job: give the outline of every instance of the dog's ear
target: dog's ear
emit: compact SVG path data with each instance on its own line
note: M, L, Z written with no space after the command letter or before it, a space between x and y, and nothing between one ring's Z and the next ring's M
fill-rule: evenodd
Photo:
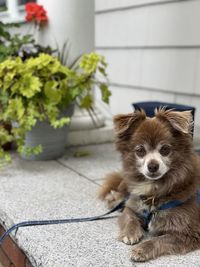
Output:
M121 114L114 116L113 122L114 122L115 131L117 135L121 135L126 134L126 132L133 128L135 126L140 122L146 118L146 115L144 111L142 110L138 110L132 113L126 114Z
M134 131L140 123L144 120L145 120L146 116L145 112L142 110L140 111L136 111L132 113L126 114L121 114L114 117L114 124L116 136L116 140L115 140L118 151L119 150L123 153L127 151L129 148L129 142L130 138Z
M193 119L191 111L181 111L183 112L176 111L172 110L174 109L166 110L165 108L155 109L155 114L158 119L167 120L174 129L185 134L191 134L193 127Z

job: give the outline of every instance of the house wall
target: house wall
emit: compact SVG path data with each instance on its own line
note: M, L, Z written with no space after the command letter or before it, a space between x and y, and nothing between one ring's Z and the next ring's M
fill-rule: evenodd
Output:
M200 124L200 34L199 30L200 20L200 0L167 0L95 0L95 46L97 51L105 56L109 64L108 69L109 77L111 84L112 96L110 104L110 110L112 115L120 112L128 112L132 110L131 103L139 101L156 100L174 102L184 104L194 105L197 109L196 118L196 124Z

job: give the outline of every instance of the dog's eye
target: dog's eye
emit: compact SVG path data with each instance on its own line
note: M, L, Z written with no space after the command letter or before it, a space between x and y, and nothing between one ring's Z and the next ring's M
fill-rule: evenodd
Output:
M141 146L136 147L135 152L137 156L142 158L143 157L145 156L146 152L145 148L143 148L145 147L141 145Z
M169 155L171 151L171 147L168 145L163 145L160 150L160 154L163 156L168 156Z

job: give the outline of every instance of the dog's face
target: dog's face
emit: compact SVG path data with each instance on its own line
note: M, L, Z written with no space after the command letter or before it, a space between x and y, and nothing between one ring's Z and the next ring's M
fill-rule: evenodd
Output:
M161 141L155 146L157 147L151 147L147 142L139 144L135 146L134 150L136 161L136 166L139 172L144 175L147 179L154 180L160 179L170 168L171 160L172 146L169 142L167 143Z
M131 114L116 116L114 120L117 137L117 146L121 153L128 169L136 171L146 179L153 180L161 179L170 169L174 168L180 160L191 146L191 141L190 133L191 135L192 117L191 112L188 111L184 112L167 111L163 109L159 109L156 113L154 118L148 118L143 111L138 111Z

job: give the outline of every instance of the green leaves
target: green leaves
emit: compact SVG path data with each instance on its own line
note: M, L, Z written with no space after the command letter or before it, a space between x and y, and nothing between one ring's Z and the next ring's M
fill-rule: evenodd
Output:
M109 103L109 99L111 95L111 93L108 88L107 84L103 83L101 83L100 86L100 88L102 96L102 100L106 103L108 104Z
M93 103L93 99L92 95L88 94L82 98L80 102L80 106L83 108L89 109L92 105Z
M10 33L5 29L3 24L1 22L0 24L0 37L2 37L7 40L11 39L10 38Z
M73 153L73 157L77 158L90 156L92 154L88 151L78 150L80 151L76 151Z
M8 58L8 57L13 56L17 53L22 45L28 42L31 42L32 40L32 36L30 35L20 36L22 35L16 34L11 34L9 30L9 28L14 27L19 27L19 24L15 23L6 23L0 22L0 62L2 62Z
M11 155L7 152L5 152L3 148L0 148L0 167L2 167L11 162Z
M0 105L1 109L0 116L0 120L7 122L14 122L18 125L12 129L11 133L6 132L0 126L0 144L12 140L16 141L19 153L25 154L40 153L42 148L39 143L37 147L25 148L25 140L26 132L31 130L38 121L48 120L52 127L56 128L60 128L66 125L70 122L70 118L61 115L61 109L75 101L79 103L80 107L91 110L94 103L93 94L93 88L96 87L100 89L102 96L102 100L107 104L111 94L107 85L106 63L104 57L94 53L82 56L74 69L63 66L57 58L43 53L37 57L28 59L24 61L19 58L9 58L0 64ZM0 162L2 157L9 159L8 155L2 150L0 150Z
M87 108L91 107L93 103L90 90L95 86L99 88L101 92L102 97L102 101L108 104L111 93L108 87L107 75L106 70L107 64L104 57L97 54L93 52L87 55L83 55L81 59L80 58L79 66L81 69L82 79L82 83L85 87L84 91L88 90L88 94L82 98L81 103L81 107ZM100 78L102 79L98 81L97 77Z
M31 73L28 73L21 77L17 83L18 85L18 89L22 96L25 96L26 98L30 98L34 96L37 92L40 92L42 84L40 81L41 80L37 77L32 76Z
M53 103L59 103L61 101L62 95L62 94L58 87L59 85L59 83L58 82L53 80L54 81L49 81L45 83L44 90L45 94L49 100Z
M54 120L52 120L51 125L55 128L61 128L66 125L70 123L70 118L69 117L65 117L60 119Z
M4 121L11 121L13 120L20 121L23 116L25 112L25 109L23 104L22 99L17 97L18 98L11 99L9 100L8 105L5 111L4 112L3 117Z
M18 152L22 155L24 155L29 156L33 154L37 155L41 153L43 150L42 151L42 147L43 146L39 145L35 147L33 147L19 146L18 148Z
M13 140L13 136L9 133L9 131L5 129L4 125L1 124L0 127L0 142L1 146L7 143L7 142L11 142Z
M100 56L99 55L95 53L92 53L88 55L83 55L80 61L79 65L86 73L90 74L96 71L97 67L98 64L100 60Z

